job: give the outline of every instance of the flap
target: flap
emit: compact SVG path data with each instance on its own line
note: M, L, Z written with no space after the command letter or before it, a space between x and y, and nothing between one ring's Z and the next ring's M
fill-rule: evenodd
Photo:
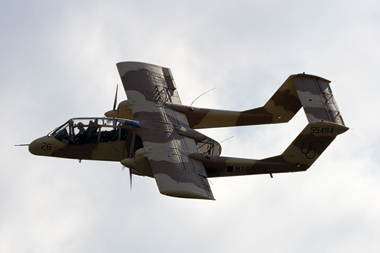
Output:
M191 159L184 155L177 149L173 149L169 151L161 150L152 150L147 156L152 169L153 174L160 192L165 195L177 197L205 199L214 199L210 186L206 177L196 172L206 170L201 162Z

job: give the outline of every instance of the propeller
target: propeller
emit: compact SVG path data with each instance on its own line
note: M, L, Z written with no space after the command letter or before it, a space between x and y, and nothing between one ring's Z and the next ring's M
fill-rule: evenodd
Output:
M130 167L129 169L130 183L130 190L132 190L132 170Z
M106 117L110 117L114 118L117 117L118 113L117 109L116 111L117 102L118 88L118 83L117 85L115 95L113 107L113 110L108 111L104 114Z
M118 89L118 84L117 84L115 96L113 108L113 112L114 111L116 110L117 101Z
M132 172L130 167L129 169L130 183L130 191L132 188ZM123 172L126 167L124 166L123 166L122 169Z
M129 154L128 158L132 159L134 154L135 142L136 136L134 132L132 134L131 143L130 147ZM130 191L132 188L132 170L133 169L129 168L130 184Z

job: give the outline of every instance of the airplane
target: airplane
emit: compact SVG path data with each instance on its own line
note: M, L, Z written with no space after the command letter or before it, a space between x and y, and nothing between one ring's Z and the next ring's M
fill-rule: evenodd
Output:
M262 174L268 174L305 171L309 168L336 137L349 129L345 124L332 93L329 80L305 73L290 75L264 106L244 111L208 109L182 105L170 68L140 62L121 62L116 64L128 99L117 105L117 88L113 109L105 113L105 117L88 118L72 118L43 137L37 139L29 144L29 152L35 155L88 160L118 161L130 170L130 178L132 174L154 178L161 194L174 197L215 200L207 178ZM306 126L282 154L264 159L248 159L221 156L221 144L195 129L285 123L292 119L302 106L309 122Z

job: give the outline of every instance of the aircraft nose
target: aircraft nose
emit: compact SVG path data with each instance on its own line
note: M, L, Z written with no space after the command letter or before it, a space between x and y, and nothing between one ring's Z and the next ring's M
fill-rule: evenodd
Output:
M29 144L29 152L32 154L36 155L40 155L41 147L42 147L42 143L41 139L43 138L39 138L33 141Z
M52 156L53 152L66 146L65 144L50 136L45 136L32 141L29 145L29 152L32 154L37 155L48 156Z

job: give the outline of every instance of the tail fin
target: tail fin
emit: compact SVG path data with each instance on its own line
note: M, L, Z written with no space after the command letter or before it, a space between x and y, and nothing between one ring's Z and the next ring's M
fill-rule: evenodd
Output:
M330 122L342 125L344 126L344 122L332 93L329 83L329 81L320 77L309 75L302 74L298 75L295 75L292 77L295 89L296 89L299 100L302 105L306 114L307 118L310 123L321 122Z
M332 93L328 80L314 76L302 74L291 76L294 89L296 91L298 100L304 109L309 123L298 136L283 153L279 156L261 160L263 162L276 162L292 164L298 168L294 170L305 170L310 167L335 138L338 135L343 133L349 129L345 126L344 122ZM278 106L274 106L268 102L266 105L271 112L276 115L280 115Z

